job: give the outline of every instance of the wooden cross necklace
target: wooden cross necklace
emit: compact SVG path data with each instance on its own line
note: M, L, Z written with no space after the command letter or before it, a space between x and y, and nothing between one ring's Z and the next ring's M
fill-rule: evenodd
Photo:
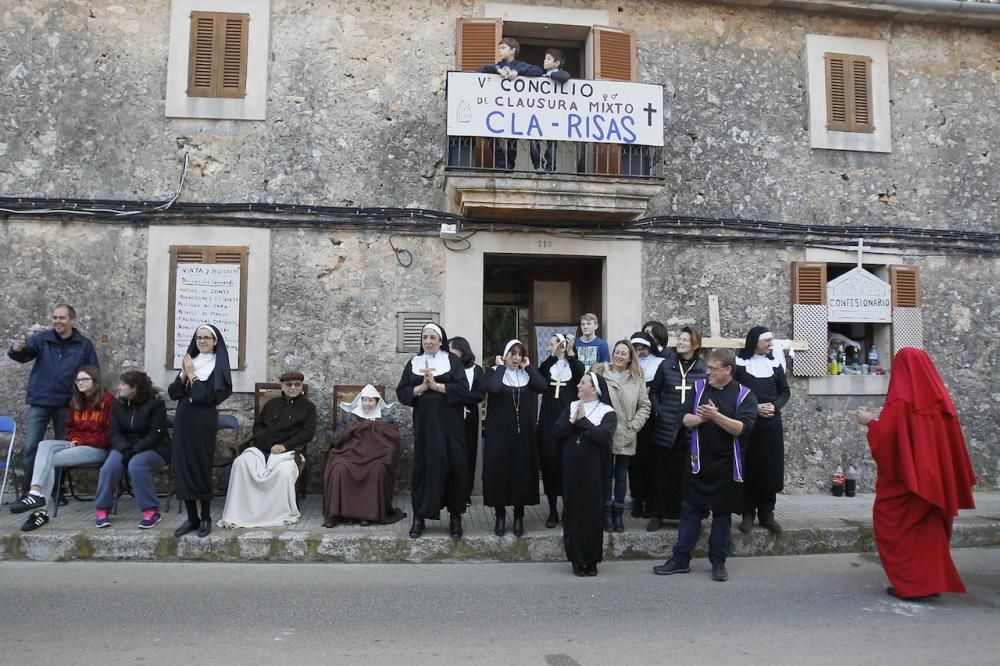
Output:
M684 367L684 360L678 356L678 366L681 374L682 380L680 385L674 387L674 389L680 392L680 403L683 404L686 402L686 392L693 389L693 386L687 384L686 377L695 363L695 359L692 359L686 370Z

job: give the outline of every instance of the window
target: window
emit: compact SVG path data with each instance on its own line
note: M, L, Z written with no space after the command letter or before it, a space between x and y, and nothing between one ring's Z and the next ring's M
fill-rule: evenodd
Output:
M266 115L270 9L270 0L171 0L165 112L166 117L240 120L264 120Z
M249 15L217 12L192 12L191 16L187 95L191 97L210 97L241 98L246 96L247 46Z
M248 264L249 248L224 246L170 246L170 264L166 340L166 368L179 369L179 361L195 327L203 323L211 323L219 328L230 351L230 362L234 370L246 369L246 327Z
M856 132L874 132L871 114L871 58L844 54L826 53L824 57L826 66L827 106L827 129L833 131Z
M879 152L891 152L891 142L887 47L884 41L808 34L806 40L810 141L811 148Z
M520 15L521 8L511 6L506 8L495 7L505 18L460 18L457 23L456 50L456 70L467 72L475 71L478 67L498 62L497 45L502 37L516 38L522 46L521 51L531 53L535 57L518 58L540 65L545 48L558 47L568 55L567 68L573 77L625 81L638 81L636 31L593 24L583 25L573 15L582 15L582 19L607 18L606 12L589 13L585 10L561 10L548 7L544 23L527 9L528 14ZM635 162L641 164L649 158L641 154L643 147L598 143L586 158L588 172L608 175L637 174L649 175L649 167L634 167ZM488 141L478 137L475 141L475 168L481 168L493 164L493 154ZM580 59L582 67L572 66ZM579 53L583 58L573 56Z
M863 268L889 284L891 296L890 321L829 321L828 287L853 270L857 264L849 261L847 252L827 252L828 255L846 255L842 257L830 257L834 261L813 261L793 262L792 269L793 322L795 338L809 341L809 350L797 353L794 363L794 375L838 380L842 377L828 377L828 350L831 335L838 334L862 344L863 355L861 363L873 345L878 349L880 365L889 369L895 353L904 346L922 347L922 322L919 271L917 267L879 263L888 260L882 256L877 259L869 257Z

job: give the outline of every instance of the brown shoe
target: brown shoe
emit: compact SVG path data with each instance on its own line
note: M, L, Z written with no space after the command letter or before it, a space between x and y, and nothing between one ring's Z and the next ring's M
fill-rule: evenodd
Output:
M754 519L754 515L753 511L748 513L742 513L742 520L738 527L739 531L747 534L751 533Z
M783 533L783 529L774 519L773 512L768 512L760 519L760 524L773 534L779 535Z

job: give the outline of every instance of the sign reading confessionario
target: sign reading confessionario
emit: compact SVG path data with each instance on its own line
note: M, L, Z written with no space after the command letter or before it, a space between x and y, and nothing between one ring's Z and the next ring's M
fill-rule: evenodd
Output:
M447 131L449 136L469 136L657 146L663 146L663 88L659 85L614 81L574 79L561 83L542 77L517 77L509 81L494 74L449 72L447 82Z
M861 267L856 267L843 275L827 283L828 322L868 322L879 323L892 321L891 302L891 285Z

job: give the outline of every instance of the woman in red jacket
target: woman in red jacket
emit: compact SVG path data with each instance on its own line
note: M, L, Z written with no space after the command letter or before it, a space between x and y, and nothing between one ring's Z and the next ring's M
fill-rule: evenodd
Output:
M33 510L21 529L25 531L32 531L46 524L49 518L44 507L54 499L48 494L52 491L56 467L71 467L86 464L100 464L106 459L110 446L109 425L113 402L113 397L105 390L98 368L91 366L83 366L77 371L65 431L67 440L47 440L40 443L35 460L29 494L11 507L12 514Z

